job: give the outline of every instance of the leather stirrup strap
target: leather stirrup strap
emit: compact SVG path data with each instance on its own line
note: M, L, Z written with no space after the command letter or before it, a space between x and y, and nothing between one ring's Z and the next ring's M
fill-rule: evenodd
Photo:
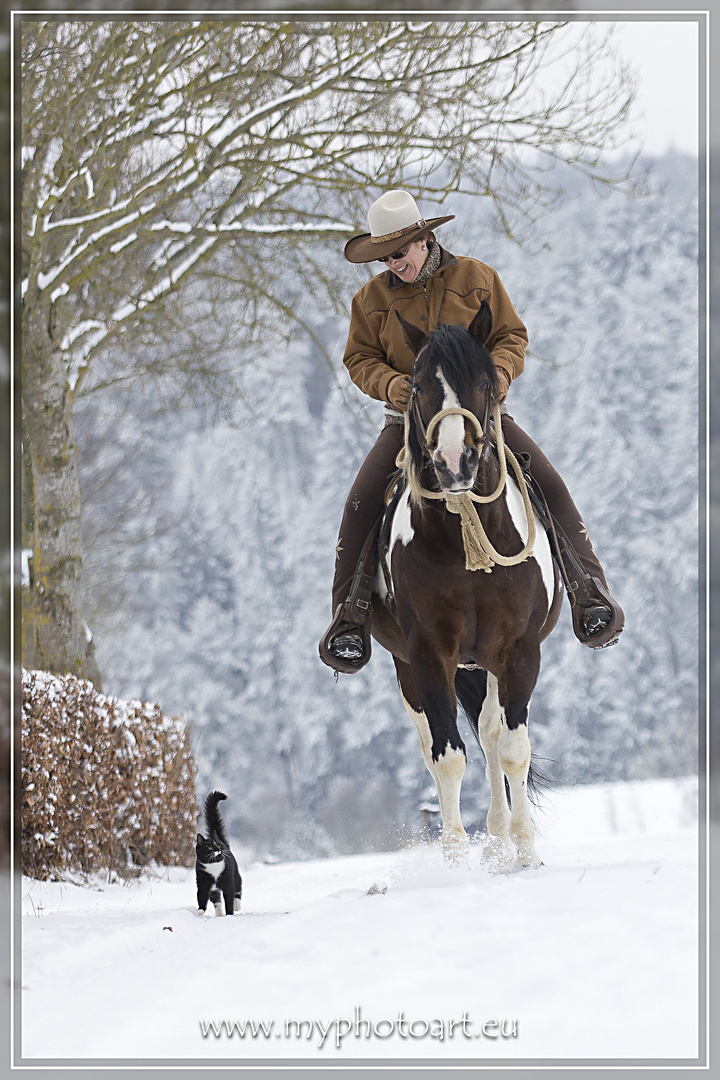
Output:
M591 576L582 564L565 532L550 510L544 493L536 478L532 474L530 468L530 454L520 453L515 455L520 463L525 474L531 499L545 525L552 552L559 569L571 606L575 605L578 600L590 599L594 594L588 587Z
M370 603L375 581L376 563L374 552L381 519L379 517L370 532L363 546L350 587L349 595L343 605L342 612L347 621L360 626L364 625L369 615Z

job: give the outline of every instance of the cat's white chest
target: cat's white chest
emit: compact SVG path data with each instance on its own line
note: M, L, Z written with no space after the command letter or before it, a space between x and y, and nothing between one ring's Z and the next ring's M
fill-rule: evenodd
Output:
M221 875L225 868L225 861L223 858L222 860L208 864L201 864L203 870L216 880Z

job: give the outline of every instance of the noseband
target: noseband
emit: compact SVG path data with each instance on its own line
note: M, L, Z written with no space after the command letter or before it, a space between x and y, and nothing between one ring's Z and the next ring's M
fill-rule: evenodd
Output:
M432 437L437 426L445 417L452 415L460 415L470 420L475 430L475 444L479 450L486 442L487 418L489 414L489 401L488 401L483 425L471 410L460 407L448 407L435 414L427 426L425 436L425 448L428 453L432 450Z
M474 413L467 409L460 407L451 407L441 410L432 417L428 425L424 424L416 398L413 396L412 406L415 423L424 443L423 449L426 456L431 459L433 448L432 439L437 425L446 417L452 415L461 415L470 421L475 430L474 442L479 451L483 448L487 440L486 434L488 422L490 404L488 397L483 424Z
M491 444L489 439L490 395L486 395L485 409L482 424L474 413L462 407L451 407L441 410L432 417L428 425L424 424L416 396L413 392L411 406L414 421L423 445L423 453L428 462L432 462L433 443L432 438L439 423L446 417L452 415L460 415L469 420L475 431L474 442L481 456L488 452ZM467 493L473 501L485 503L496 500L504 489L506 481L506 462L504 453L499 453L500 477L496 490L490 496L481 496L472 491ZM499 403L493 403L493 418L499 450L504 447L501 433Z
M516 458L504 443L501 424L500 403L496 401L492 403L493 434L497 450L500 472L498 485L491 495L478 495L472 490L462 493L432 492L418 485L415 492L422 498L444 501L449 510L460 515L467 570L482 569L489 573L494 565L515 566L533 554L536 531L534 515L522 470ZM528 530L527 540L521 551L515 556L504 556L495 549L487 535L472 503L489 503L497 500L506 487L507 477L506 458L510 460L524 504ZM486 403L483 424L471 411L461 407L450 407L435 414L426 427L421 416L416 394L413 392L405 423L405 444L397 459L398 467L405 468L409 458L408 443L409 419L411 413L423 446L423 454L428 462L432 461L432 437L437 426L447 415L461 415L472 423L475 433L475 445L486 453L490 445L489 433L490 395L486 395Z

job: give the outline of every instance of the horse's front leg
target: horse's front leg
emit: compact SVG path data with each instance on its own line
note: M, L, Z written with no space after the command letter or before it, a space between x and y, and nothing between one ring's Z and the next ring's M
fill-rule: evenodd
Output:
M511 803L510 833L517 847L517 861L520 866L536 867L542 864L535 851L534 832L527 789L527 782L531 757L531 749L528 731L528 713L530 698L536 681L540 663L540 646L520 641L509 654L498 682L498 695L502 719L497 745L500 766L508 781Z
M421 751L425 765L435 785L439 802L441 799L441 794L432 758L432 738L427 718L423 710L409 664L393 656L397 675L398 684L403 704L418 733Z
M417 694L417 703L427 722L429 751L426 762L436 782L443 824L442 842L446 857L456 860L464 851L467 845L467 836L462 824L460 810L460 791L466 765L465 746L457 728L457 703L454 684L456 662L454 658L438 655L437 647L417 634L409 639L410 668Z

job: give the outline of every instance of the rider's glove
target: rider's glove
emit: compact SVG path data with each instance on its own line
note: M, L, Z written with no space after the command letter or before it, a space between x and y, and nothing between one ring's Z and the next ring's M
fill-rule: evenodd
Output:
M412 381L410 377L404 374L400 374L391 380L386 391L389 404L395 409L400 412L406 411L410 398L412 387Z
M496 400L501 403L505 400L511 381L509 376L506 370L498 365L496 365L496 371L498 378L498 392Z

